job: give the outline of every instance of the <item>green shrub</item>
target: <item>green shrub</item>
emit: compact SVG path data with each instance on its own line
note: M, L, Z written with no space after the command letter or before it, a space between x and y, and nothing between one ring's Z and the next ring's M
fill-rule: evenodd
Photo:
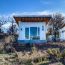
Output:
M47 51L48 54L52 54L53 56L52 49L50 47Z
M62 58L62 55L59 48L55 48L51 49L51 48L47 50L48 55L49 53L50 58L58 61Z
M48 54L56 55L56 57L59 53L60 56L60 52L59 48L52 48L54 49L49 48L47 51Z

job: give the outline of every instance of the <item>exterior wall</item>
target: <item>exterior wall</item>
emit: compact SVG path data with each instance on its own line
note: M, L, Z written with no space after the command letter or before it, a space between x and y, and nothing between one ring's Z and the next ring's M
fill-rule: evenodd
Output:
M46 23L44 22L19 22L19 35L18 40L19 42L24 41L28 41L31 42L29 41L40 42L41 41L42 42L46 41ZM25 39L25 28L28 27L39 27L40 29L40 40L35 40ZM42 25L44 29L43 31L42 29ZM22 29L22 30L21 31L21 29Z
M60 31L60 35L59 38L60 36L60 40L65 40L65 27L63 27Z

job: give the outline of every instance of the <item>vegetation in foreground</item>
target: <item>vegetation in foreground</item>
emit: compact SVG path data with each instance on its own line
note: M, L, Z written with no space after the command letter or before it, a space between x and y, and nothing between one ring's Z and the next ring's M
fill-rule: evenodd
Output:
M5 36L3 41L0 41L0 65L53 65L51 64L60 65L65 65L64 62L65 64L65 42L49 43L42 45L34 45L32 46L28 45L22 46L24 45L18 45L14 42L12 41L16 39L12 36L12 35L10 36Z
M43 46L41 46L41 48L40 48L36 46L37 47L33 46L33 47L31 47L32 49L27 51L27 50L25 50L18 52L16 50L12 50L12 47L8 46L7 44L4 50L4 46L3 45L0 45L0 65L65 65L65 48L62 49L62 50L61 49L63 47L63 45L61 45L62 47L60 47L58 46L55 48L55 45L57 45L58 43L55 44L55 43L51 44L47 48L43 48L47 46L44 46L44 45L46 45L45 43ZM52 44L54 47L51 47ZM60 44L60 43L59 43ZM63 44L63 43L62 44Z

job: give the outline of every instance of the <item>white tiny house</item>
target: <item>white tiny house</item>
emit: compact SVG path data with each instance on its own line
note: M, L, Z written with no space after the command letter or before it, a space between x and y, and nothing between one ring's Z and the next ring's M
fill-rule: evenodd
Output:
M47 25L48 21L50 20L51 16L14 16L14 18L18 24L19 29L18 42L21 43L43 43L47 41L46 39Z

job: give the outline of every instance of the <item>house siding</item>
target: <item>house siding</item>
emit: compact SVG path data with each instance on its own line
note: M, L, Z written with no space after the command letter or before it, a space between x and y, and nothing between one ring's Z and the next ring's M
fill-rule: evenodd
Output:
M46 23L44 22L19 22L19 33L18 42L21 43L27 43L25 42L30 43L28 42L33 43L31 42L35 43L39 42L37 43L46 42L46 29L47 31ZM34 40L26 39L25 36L25 28L28 27L40 27L40 40ZM43 25L44 29L42 31L42 27Z

